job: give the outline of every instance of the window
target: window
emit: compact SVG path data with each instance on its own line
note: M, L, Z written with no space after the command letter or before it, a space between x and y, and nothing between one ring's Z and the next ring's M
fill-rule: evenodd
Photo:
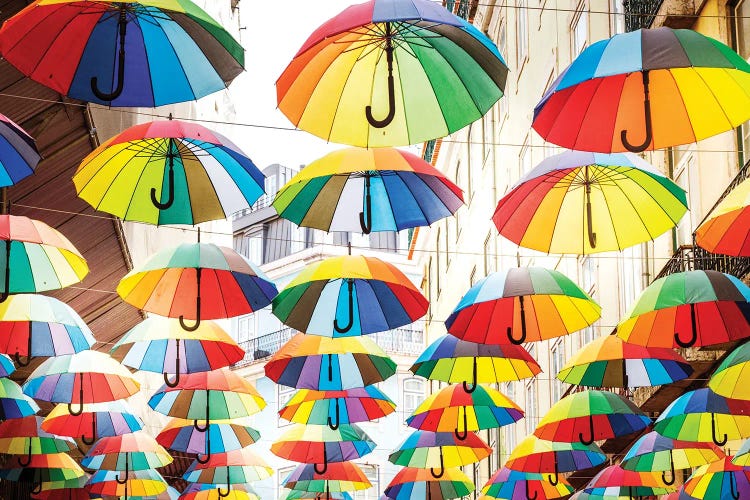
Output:
M501 22L498 29L497 44L498 49L505 59L508 57L507 50L507 43L506 26L505 22ZM508 99L507 96L501 98L499 102L499 118L498 122L502 124L509 111Z
M585 292L591 296L595 295L596 267L595 261L588 255L579 258L580 280L581 287Z
M688 193L688 199L691 210L681 219L676 228L676 238L674 252L680 245L692 244L693 240L693 227L696 227L697 221L693 219L697 213L701 213L700 206L700 197L691 197L689 193L698 192L691 189L694 185L697 189L698 178L698 174L694 168L695 159L694 155L690 153L680 161L674 173L674 182ZM743 125L743 129L750 128Z
M260 227L244 234L240 239L238 251L254 264L261 264L263 261L263 229Z
M282 385L278 383L277 388L277 411L280 411L292 397L296 390L295 388ZM278 426L281 427L288 425L292 423L280 418L278 420Z
M483 252L484 254L484 271L485 277L492 273L496 271L496 247L495 240L491 232L485 239Z
M621 289L619 294L621 302L621 312L620 316L624 315L637 298L643 288L643 273L642 244L637 246L626 248L621 252L622 258L620 261Z
M595 330L593 326L588 326L579 332L579 347L581 348L589 343L594 340L595 336Z
M587 7L584 3L574 19L571 29L572 42L571 46L572 50L572 59L576 58L582 51L587 44L588 36L588 27L589 17Z
M255 315L251 314L247 315L238 317L237 336L236 340L238 343L247 342L255 337Z
M402 407L405 416L411 415L420 403L424 400L425 390L425 384L422 379L414 378L408 378L403 381L403 403Z
M432 320L432 303L433 297L432 288L434 284L434 275L432 263L432 256L428 260L427 266L424 275L429 278L427 282L423 288L426 289L426 292L428 304L428 310L427 314L428 318L428 322Z
M516 437L516 425L509 425L505 426L504 445L506 456L511 453L516 446L517 442ZM511 382L505 383L505 390L504 392L507 397L515 402L515 385Z
M267 196L272 197L276 194L278 190L277 185L277 179L276 175L268 175L265 180L265 192Z
M525 406L525 429L527 434L531 434L535 430L537 423L538 408L537 387L536 379L526 383Z
M372 485L370 488L363 490L355 491L352 495L353 500L378 500L380 497L380 492L379 469L377 465L371 464L356 464L361 468L365 475Z
M290 253L295 253L300 251L304 249L307 239L307 228L298 226L290 222L291 227L290 236Z
M516 15L517 26L516 33L517 70L519 72L523 64L528 57L528 47L529 25L528 17L527 0L520 0L517 2Z
M611 10L613 15L611 17L611 27L612 35L626 32L625 31L625 20L624 5L624 0L612 0L612 6Z
M734 20L735 48L738 54L747 60L750 60L750 0L739 0L734 7ZM745 122L740 128L738 132L739 148L741 149L739 159L740 163L744 163L750 160L750 122Z
M550 351L551 365L550 375L551 385L551 401L553 404L561 398L563 391L563 386L561 381L557 379L557 375L564 366L566 361L565 346L562 340L558 339L553 345Z

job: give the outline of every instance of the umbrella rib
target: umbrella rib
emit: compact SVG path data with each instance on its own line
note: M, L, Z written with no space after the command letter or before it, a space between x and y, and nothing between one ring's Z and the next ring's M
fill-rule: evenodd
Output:
M163 37L168 43L174 55L174 59L176 60L183 75L184 79L187 83L193 96L197 95L189 78L182 62L172 41L167 34L167 32L162 28L161 30ZM188 35L191 40L195 43L198 48L198 51L211 66L217 74L219 74L214 67L212 63L192 36ZM156 95L153 86L154 81L152 77L150 80L152 87L152 95L154 99L156 103ZM147 62L149 59L149 55L144 43L145 55ZM179 25L187 34L188 32L181 25L172 19L172 21ZM210 30L203 30L206 32L210 33ZM149 63L146 67L150 67ZM161 24L158 25L161 29Z
M629 197L622 188L622 187L618 182L614 186L620 191L629 204L633 209L641 223L641 224L649 236L652 241L655 237L651 232L648 227L640 212ZM647 193L650 198L655 202L660 209L663 207L654 199L650 191L644 188L639 185L642 190ZM620 245L619 240L617 237L617 233L615 230L615 236L618 241L618 249ZM611 220L615 220L612 215L610 210L610 216ZM663 214L664 213L671 219L666 212L662 209ZM601 190L603 195L605 191ZM607 202L608 209L609 211L609 205ZM614 229L614 223L613 226Z
M7 54L16 49L16 47L24 42L26 38L32 35L32 29L19 37L17 41L12 45L5 50L4 53ZM40 25L50 17L56 14L58 10L61 10L65 7L61 7L61 8L54 11L51 11L37 23L37 26ZM72 18L64 24L68 25L77 17L77 13L74 13ZM34 65L34 70L30 74L37 69L43 57L40 57L39 61ZM49 50L49 46L45 50L43 54L44 56ZM56 36L50 44L50 46L57 40Z
M720 110L726 121L730 126L730 128L734 128L734 125L731 120L728 116L724 108L721 104L714 91L712 87L708 85L708 84L700 73L694 68L695 73L704 85L715 102ZM730 80L734 82L734 78ZM681 98L682 96L681 92L680 94ZM686 110L687 112L687 105Z
M594 99L594 95L598 92L599 88L604 80L604 78L592 78L590 81L596 80L597 84L593 92L591 97L586 105L586 109L582 116L583 117L578 125L574 143L570 149L576 150L582 129L582 125L585 120ZM557 123L563 113L559 112L549 129L557 128L558 124ZM618 104L618 111L615 115L616 117L619 113L619 107L621 101ZM579 88L577 84L572 94ZM610 142L609 148L611 151L612 147ZM620 89L622 92L622 85ZM624 79L623 81L623 87L624 85Z
M416 59L422 69L429 84L433 95L435 95L435 99L437 102L437 95L435 91L435 86L430 78L422 61L418 57ZM449 133L449 128L445 113L442 106L438 103L437 107L441 114L446 131ZM433 50L435 50L435 53L438 54L445 60L445 59L439 51L433 47ZM408 133L408 123L407 125L407 135ZM403 95L403 88L402 90L402 97Z
M343 96L343 91L338 96L338 100L336 103L336 107L330 121L330 126L328 130L327 138L330 139L335 121L335 119L341 104ZM334 60L333 58L327 69L321 73L321 77L317 81L313 90L310 94L310 99L316 91L324 75L326 75ZM356 60L351 66L344 82L341 88L345 89L348 82L354 70L356 64ZM305 106L305 110L300 117L300 121L307 110L307 106ZM368 128L368 140L365 146L366 148L369 143L369 126ZM309 98L306 102L309 103Z

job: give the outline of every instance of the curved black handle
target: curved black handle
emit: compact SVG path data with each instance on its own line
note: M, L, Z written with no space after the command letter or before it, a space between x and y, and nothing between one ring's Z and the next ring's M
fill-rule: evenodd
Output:
M649 90L649 71L642 71L642 80L644 91L644 105L645 137L643 143L636 145L631 144L627 139L628 131L626 130L621 130L621 140L624 147L629 151L635 153L639 153L647 149L653 138Z
M228 497L231 491L230 472L229 465L227 465L226 468L227 483L227 487L225 492L219 487L217 487L217 493L220 498L223 498Z
M92 437L90 438L86 437L85 434L81 436L81 440L85 445L91 446L96 441L97 431L96 412L92 412Z
M395 86L393 74L393 53L394 49L392 39L391 26L389 22L385 22L385 48L388 70L388 100L389 106L388 113L384 119L380 120L375 119L372 114L372 108L370 105L366 106L365 111L366 117L369 124L376 128L383 128L389 125L393 120L395 116Z
M677 332L674 333L674 339L676 344L683 348L687 348L691 347L696 343L697 339L697 324L695 310L695 304L690 302L691 328L691 336L687 341L683 341L680 337L679 333Z
M364 211L359 213L359 219L361 228L364 234L370 234L372 229L372 217L371 186L370 176L369 172L365 172L365 191L364 200L365 204Z
M6 255L4 275L4 288L0 295L0 303L5 302L10 294L9 290L10 286L10 270L11 242L8 238L5 242L5 250Z
M211 456L211 449L210 434L210 430L206 436L206 442L205 453L204 455L198 454L196 457L196 461L201 464L206 464L210 460Z
M473 380L470 386L465 380L463 383L463 388L466 393L472 393L476 390L477 386L477 359L478 358L474 357L473 362L473 369L472 374Z
M125 42L127 25L126 10L126 4L122 3L120 9L120 14L118 22L119 32L119 52L117 78L117 85L114 91L110 93L101 91L98 87L97 76L92 77L90 83L93 94L102 101L112 101L121 95L124 87L125 69Z
M675 483L676 476L675 475L675 468L673 460L672 452L670 449L669 453L670 461L671 479L668 480L666 476L667 471L666 470L662 472L662 480L665 485L671 485Z
M454 434L458 440L463 441L467 439L468 433L468 426L467 417L466 406L463 406L463 431L459 431L458 426L454 429Z
M728 439L728 435L724 432L723 437L720 441L717 437L717 432L715 420L715 414L711 412L712 437L713 443L720 447L723 446L727 443Z
M79 416L83 413L84 407L84 401L83 372L79 372L79 384L80 388L79 395L79 408L75 411L73 410L72 401L67 405L68 411L71 416Z
M579 432L579 441L584 445L591 445L594 441L594 428L593 415L589 415L589 426L590 432L588 438L584 438L582 432Z
M442 452L442 448L441 450L440 455L440 464L439 473L435 473L435 468L430 468L431 475L435 478L437 479L441 478L444 474L445 473L444 460Z
M733 472L729 472L730 493L731 497L735 500L739 500L740 496L735 483L736 481L735 473Z
M314 472L320 475L324 474L327 470L328 466L327 457L327 453L325 443L323 443L323 459L322 468L319 469L317 463L313 464Z
M32 359L33 331L33 322L29 320L28 325L27 353L25 361L22 361L20 354L17 349L14 355L14 359L16 363L19 367L25 367L29 365Z
M170 380L168 373L164 372L163 375L165 385L171 388L174 388L178 386L180 381L180 369L181 365L180 360L180 340L182 339L176 338L176 348L175 371L175 377L174 381Z
M129 453L125 452L125 467L124 474L125 472L125 476L122 480L119 473L118 474L115 478L116 482L119 484L123 484L123 485L127 483L129 474Z
M596 234L593 229L591 198L591 181L589 177L589 168L587 164L584 169L585 200L586 206L587 230L589 243L592 249L596 247L596 240L597 242Z
M32 457L32 443L31 438L28 438L28 445L26 457L25 459L22 459L21 456L18 456L17 459L18 464L22 467L26 467L31 463Z
M201 321L201 274L202 268L198 267L196 270L197 294L196 297L196 322L192 325L186 325L184 315L180 315L178 319L181 326L185 331L191 332L196 330L199 328Z
M199 426L198 419L195 419L193 425L195 430L199 432L205 432L209 429L210 423L210 390L206 388L206 407L205 422L206 420L205 426Z
M331 430L337 430L340 425L340 411L339 402L338 398L335 398L335 416L336 420L334 425L330 415L327 418L327 424Z
M525 317L524 297L522 295L518 295L520 311L521 327L521 335L518 339L513 336L513 329L511 325L507 329L507 336L510 342L515 345L519 345L523 344L526 340L527 335Z
M530 495L530 490L529 486L530 482L527 478L524 482L525 482L525 491L526 499L529 500L536 500L538 496L538 492L535 491L533 496Z
M167 201L161 202L159 198L157 198L157 189L153 187L150 189L151 201L154 206L160 210L164 210L168 209L173 205L175 196L175 186L174 171L171 162L173 161L170 156L170 167L168 173L168 186Z
M555 486L558 484L559 480L559 473L557 460L555 458L554 465L554 476L552 475L548 475L548 479L549 483Z
M348 323L343 327L339 326L337 319L338 318L334 318L333 326L336 332L341 333L347 333L353 327L354 321L353 289L354 280L350 278L347 278L348 304L348 308L349 316Z

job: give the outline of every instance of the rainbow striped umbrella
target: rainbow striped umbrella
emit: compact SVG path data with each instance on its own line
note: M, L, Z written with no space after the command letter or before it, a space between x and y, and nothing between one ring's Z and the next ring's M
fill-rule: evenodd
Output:
M323 474L316 471L315 464L300 464L286 476L282 483L285 488L295 490L324 493L365 490L373 485L358 465L352 462L329 463L327 469Z
M299 389L284 406L278 412L280 417L291 422L307 424L327 425L334 430L341 424L347 424L372 421L395 412L396 404L375 386L366 387L337 391L319 391L307 389Z
M434 478L428 469L405 467L398 471L384 491L385 497L397 500L408 500L415 498L455 499L470 495L475 489L475 485L459 467L448 467L440 478Z
M261 500L260 496L252 490L249 486L243 485L233 485L227 490L222 490L220 486L212 484L190 483L183 491L178 500ZM222 496L223 493L227 493L226 495Z
M260 481L269 477L273 474L273 469L259 456L250 451L248 447L243 449L214 454L204 463L194 460L183 475L183 479L189 482L214 485L227 484L229 489L234 485L240 485L256 481Z
M709 383L709 387L717 394L730 398L746 400L750 400L750 389L747 387L748 377L750 377L750 344L746 343L734 349L720 364L711 377Z
M199 454L198 461L205 461L213 452L222 453L228 451L232 451L243 448L258 441L260 437L260 433L250 426L241 424L235 419L210 422L206 431L196 430L194 423L180 419L171 419L156 437L157 442L168 449L181 452Z
M341 337L356 336L389 330L412 323L426 314L429 303L414 285L397 267L378 258L347 255L329 258L307 266L273 299L273 313L284 323L301 332L328 337Z
M91 494L95 494L101 496L115 496L119 497L123 496L127 499L134 497L155 496L167 491L167 484L163 477L157 472L151 469L131 471L126 479L122 482L119 481L119 473L116 471L100 470L93 473L86 483L86 487Z
M333 152L309 164L276 193L273 205L280 216L300 226L317 228L326 231L347 231L369 233L373 231L398 231L403 229L430 225L436 221L454 214L463 204L462 190L425 160L409 152L392 148L363 149L359 148L348 148ZM362 211L353 210L361 205Z
M285 500L353 500L353 497L349 494L345 492L330 492L326 493L322 492L311 492L296 490L292 490L283 493L280 499Z
M750 230L749 208L750 202L750 179L746 179L731 191L711 212L695 233L695 242L701 247L711 252L736 256L750 256L749 242L746 236Z
M8 187L33 174L41 158L35 141L24 129L4 115L0 113L0 187Z
M132 433L101 438L91 447L81 461L82 465L90 469L124 471L124 475L118 476L117 480L121 482L126 480L131 472L159 468L172 463L173 459L165 449L152 437L144 431L137 431Z
M28 417L6 420L0 424L0 452L9 454L18 455L17 462L21 467L29 467L33 456L51 454L70 451L76 448L75 442L71 438L58 436L44 431L41 427L43 417L33 415Z
M482 499L521 499L544 500L565 497L571 494L575 490L564 478L560 478L554 483L550 482L543 474L517 471L502 466L490 478L482 489Z
M7 378L0 378L0 420L5 420L16 419L36 414L40 409L33 399L23 393L21 386L17 383Z
M79 438L84 444L91 445L99 438L126 434L141 430L143 426L143 422L138 416L133 414L131 408L125 403L121 401L87 404L83 406L83 412L79 415L71 415L66 404L57 404L45 418L41 425L42 430L58 435Z
M479 436L470 432L464 440L458 440L453 432L434 432L422 430L415 430L402 442L394 452L389 455L389 461L397 465L426 469L430 467L430 473L435 480L444 476L446 468L463 466L479 462L490 455L492 450Z
M52 481L44 482L38 487L41 491L34 493L34 498L41 500L90 500L89 492L84 488L89 476L85 474L77 478L59 481Z
M187 243L158 252L150 257L145 264L132 270L120 280L117 291L124 301L140 309L163 316L179 318L181 326L190 332L199 327L201 319L212 319L233 317L253 312L266 306L277 293L276 287L258 268L244 257L230 248L199 242L192 244ZM194 324L188 325L185 319L196 320Z
M650 472L638 472L624 469L618 465L610 465L597 473L585 486L584 491L596 498L616 498L620 496L634 497L662 495L677 489L677 487L666 484L655 474Z
M52 482L59 483L64 483L75 481L84 476L84 472L77 462L66 453L33 454L26 465L19 466L15 461L7 461L0 470L0 478L8 481L32 483L31 493L36 494L41 492L44 485Z
M750 498L750 467L736 465L732 463L732 457L726 457L717 461L703 465L697 468L683 486L681 498L686 500L716 498L737 500L746 498Z
M573 282L560 272L543 268L533 267L529 268L512 268L502 272L493 273L477 282L462 298L445 323L448 332L462 339L475 342L494 344L512 343L517 345L562 336L584 328L594 323L601 315L601 307Z

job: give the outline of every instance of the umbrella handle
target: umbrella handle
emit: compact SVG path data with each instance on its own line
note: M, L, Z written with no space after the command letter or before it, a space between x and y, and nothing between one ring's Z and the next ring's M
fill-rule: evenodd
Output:
M14 355L15 362L21 367L25 367L29 365L31 361L32 357L31 353L32 349L33 321L28 321L28 336L27 353L25 361L22 361L20 354L17 349Z
M325 443L323 443L323 459L322 468L318 469L318 464L316 463L313 464L314 472L320 475L324 474L327 470L328 466L327 457L327 453L325 445Z
M200 426L198 423L198 419L194 419L194 429L197 431L202 433L208 431L210 424L210 390L206 390L206 413L205 418L206 422L205 426Z
M367 171L365 174L365 210L359 213L359 219L361 228L364 234L370 234L372 230L372 209L370 175Z
M347 280L348 302L348 306L349 316L348 323L344 327L340 327L338 323L337 318L334 318L333 326L336 332L341 333L346 333L352 329L354 321L353 290L353 279L349 278Z
M183 329L189 332L195 331L199 328L201 321L201 299L200 292L201 276L201 272L202 268L198 267L196 270L197 292L196 301L196 322L192 325L187 325L184 320L185 320L184 315L180 315L178 319L180 324Z
M441 448L440 457L440 466L439 473L436 473L436 472L434 468L430 468L430 472L433 477L437 479L441 478L444 474L445 471L443 453L442 455L442 450Z
M160 210L164 210L168 209L173 205L175 196L175 178L173 166L174 156L171 150L173 138L172 140L170 137L168 146L169 150L168 156L169 160L168 181L168 186L167 201L161 202L157 197L157 188L152 187L150 191L151 200L153 205Z
M67 405L69 414L72 416L79 416L83 413L84 407L84 397L83 376L83 372L79 372L79 379L80 383L79 384L80 388L78 408L77 410L73 411L72 401Z
M206 436L206 441L205 454L201 455L202 454L197 454L196 461L201 464L206 464L210 460L211 456L211 452L210 431Z
M737 490L735 482L736 482L736 478L734 473L730 473L729 481L730 485L730 493L731 497L735 500L739 500L740 496L738 491Z
M548 482L554 486L558 485L559 479L559 475L558 464L556 459L555 457L554 466L554 476L552 475L548 475Z
M584 175L586 208L587 226L588 240L592 249L596 247L596 240L597 242L596 234L593 230L592 209L590 197L591 195L591 182L589 178L588 165L585 165L585 173Z
M591 445L594 441L594 428L593 415L589 415L589 428L590 430L588 438L584 438L582 432L579 432L579 441L584 445Z
M126 3L120 5L120 13L118 21L120 50L119 51L117 79L117 85L114 92L108 93L99 90L96 76L92 77L90 83L93 94L102 101L112 101L122 94L124 85L125 61L125 42L127 25L126 8Z
M665 485L674 485L676 477L675 476L675 469L672 452L671 450L669 451L670 461L671 479L667 480L666 473L668 471L662 471L662 480Z
M713 443L720 447L723 446L727 443L728 439L728 435L724 432L722 440L717 439L717 432L715 420L715 414L711 412L712 437Z
M9 290L10 286L10 266L11 246L11 242L8 238L5 242L6 258L5 262L4 283L4 288L0 295L0 303L5 302L10 294Z
M124 485L128 482L129 468L129 455L126 451L125 458L125 476L123 480L122 478L121 480L119 472L118 474L115 478L115 479L118 484L122 484Z
M472 372L473 381L470 386L465 380L463 383L463 388L465 392L471 394L476 390L477 386L477 359L478 358L474 357L473 364L473 374Z
M228 496L231 492L231 488L228 485L226 490L222 490L222 488L221 487L217 487L217 493L220 498L224 498Z
M525 479L525 491L526 499L529 500L536 500L538 496L538 492L535 491L533 496L530 495L529 481Z
M21 456L17 457L17 461L20 466L22 467L26 467L31 463L32 457L32 447L31 438L27 438L29 439L27 453L25 459L22 459Z
M338 398L335 398L335 415L336 421L334 425L330 415L327 418L327 423L330 429L335 431L339 428L340 424L340 410Z
M676 344L683 348L687 348L691 347L696 343L697 339L697 325L695 309L695 304L690 302L691 326L691 336L687 341L683 341L680 337L679 333L677 332L674 333L674 339Z
M168 373L164 372L163 374L164 382L167 387L174 388L178 386L180 381L180 340L182 339L176 338L176 348L175 373L176 375L174 381L170 380Z
M458 440L463 441L467 439L468 433L468 426L467 417L466 406L463 406L463 431L459 431L458 424L454 430L454 434Z
M390 22L385 22L385 48L388 70L388 98L389 106L388 113L384 119L380 120L375 119L372 114L372 108L370 105L366 106L365 111L366 118L370 125L376 128L383 128L389 125L393 120L395 116L395 87L393 73L393 55L394 49L392 39L391 27Z
M90 446L96 441L97 431L96 416L96 412L92 412L92 436L89 440L85 435L81 435L81 441L85 444Z
M520 318L521 320L521 335L518 339L513 336L513 330L510 325L507 329L507 336L510 342L515 345L519 345L523 344L526 340L527 333L526 328L525 315L524 300L522 295L519 295Z
M642 80L644 92L644 109L645 131L645 138L643 143L639 145L633 145L627 140L628 130L621 130L621 141L624 147L629 151L633 153L638 153L647 149L653 138L652 131L652 123L649 92L649 71L642 71Z

